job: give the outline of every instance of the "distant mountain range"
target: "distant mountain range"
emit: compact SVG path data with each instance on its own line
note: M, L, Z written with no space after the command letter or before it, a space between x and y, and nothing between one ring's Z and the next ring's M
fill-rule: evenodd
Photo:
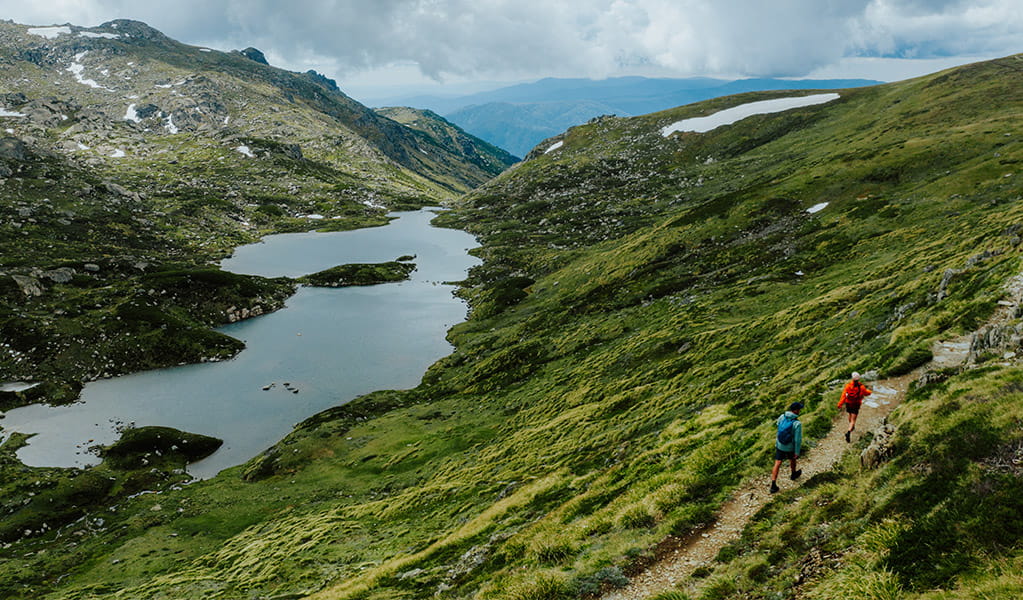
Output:
M411 106L430 110L441 115L467 132L521 157L543 140L600 115L636 116L722 96L746 92L786 89L835 89L868 86L883 82L863 79L794 80L772 78L733 80L706 78L666 78L620 77L601 80L548 78L532 83L519 84L485 92L453 97L423 95L368 99L371 105Z

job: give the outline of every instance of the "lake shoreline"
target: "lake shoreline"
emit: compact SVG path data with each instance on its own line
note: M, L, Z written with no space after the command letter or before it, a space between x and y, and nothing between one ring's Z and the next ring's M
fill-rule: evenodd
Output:
M267 316L281 312L279 310L268 311L259 315L247 315L243 318L239 318L232 324L228 318L226 323L217 329L218 333L231 336L243 343L246 342L244 331L236 336L235 332L238 326L247 321L251 321L251 316ZM418 211L395 213L395 221L399 220L401 216L421 214L425 216L428 214L429 218L425 225L430 229L438 231L448 231L455 232L471 238L468 234L460 230L452 228L435 226L430 223L434 220L436 213L436 209L421 209ZM446 332L453 323L445 324L445 333L440 337L444 338L444 342L447 346L445 353L434 357L419 374L414 383L404 382L405 387L418 385L418 380L433 361L438 360L451 351L452 349L446 340ZM113 378L100 378L89 382L93 386L97 384L102 386L112 381L122 379L130 375L126 375ZM455 288L457 285L450 282L454 281L459 281L465 278L465 271L469 267L465 267L461 277L439 277L450 287ZM144 377L150 374L178 368L177 365L168 369L160 369L140 371L132 373L131 376L140 376ZM454 288L448 296L461 306L462 315L461 320L464 320L466 317L464 301L455 299ZM197 367L209 362L229 363L232 361L219 360L210 360L193 363L186 365L182 365L182 367ZM268 393L270 386L275 385L275 381L258 381L258 383L264 393ZM288 296L287 301L289 305L300 295L303 288L294 288L295 292ZM9 425L3 427L5 440L10 437L12 433L16 430ZM301 421L318 413L321 409L317 409L301 416L301 418L296 418L294 422ZM82 396L75 404L84 404L91 399L89 397L90 392L86 391ZM367 389L362 393L367 393L373 391L373 389L391 389L397 386L389 385L384 385L377 388ZM40 405L49 408L59 408L69 406L67 405L59 405L55 406L50 404L43 403ZM281 436L276 437L267 444L269 446L276 442L288 432L284 431ZM320 236L324 234L282 234L287 235ZM240 464L258 454L258 450L244 460L234 464ZM294 389L286 390L296 395L298 394L297 384ZM231 357L234 362L241 353L240 351ZM433 281L431 285L435 288L441 282ZM229 264L225 264L223 268L228 269L234 268ZM467 253L463 253L468 261L471 257ZM309 388L304 388L302 392L311 391ZM261 245L266 243L265 239L260 243L255 245ZM369 230L379 230L382 228L369 228ZM194 431L194 433L208 433L210 432ZM305 272L309 272L313 269L306 269ZM255 275L259 277L265 277L265 275ZM276 385L280 386L280 382L276 381ZM283 386L274 389L284 389ZM1 427L5 421L0 421ZM188 428L184 428L185 432L190 430ZM451 318L445 317L446 322ZM236 251L233 256L237 255L238 249ZM389 256L390 259L396 258L393 256ZM354 398L349 397L347 402ZM479 260L472 258L473 262ZM473 238L473 246L476 245ZM244 248L247 246L240 246L239 248ZM366 286L369 287L380 287L378 286ZM151 423L154 424L164 424L162 423ZM330 408L325 406L323 409ZM345 232L349 234L354 232ZM248 276L253 274L244 274ZM129 418L125 420L131 421ZM70 465L62 465L65 466L72 466ZM246 269L240 269L243 271ZM39 406L38 402L36 405Z

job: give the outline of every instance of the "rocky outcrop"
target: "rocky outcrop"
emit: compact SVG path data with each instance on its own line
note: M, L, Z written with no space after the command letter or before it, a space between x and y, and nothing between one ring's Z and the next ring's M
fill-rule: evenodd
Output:
M229 323L234 323L238 321L262 315L265 311L261 305L256 305L251 308L244 307L240 308L233 306L229 307L226 312L226 318Z
M264 54L259 50L253 47L248 47L237 52L242 55L251 60L268 66L269 64Z
M983 354L1000 353L1006 358L1012 358L1019 349L1023 340L1023 323L1012 323L1008 324L998 324L986 325L976 332L971 339L967 361L974 364Z
M336 81L321 74L314 70L308 70L305 74L318 83L331 90L337 92L341 92L340 88L337 85Z
M0 138L0 160L23 161L28 157L28 148L26 144L18 138L10 137Z
M31 297L40 296L44 293L45 289L39 281L39 280L34 277L22 275L12 275L12 277L25 295Z
M873 438L870 444L861 453L860 460L862 468L869 469L875 469L892 456L892 439L896 430L894 426L889 423L884 419L880 425L872 432Z
M75 269L67 267L63 267L53 270L44 272L43 277L47 278L56 283L65 284L72 281L76 273Z

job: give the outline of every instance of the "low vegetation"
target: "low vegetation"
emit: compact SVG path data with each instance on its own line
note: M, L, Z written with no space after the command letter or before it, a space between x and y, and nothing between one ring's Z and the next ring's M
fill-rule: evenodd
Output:
M98 508L59 529L27 527L4 546L0 588L10 598L223 597L563 599L594 597L648 564L660 541L708 522L736 485L769 467L773 418L792 400L801 399L808 446L832 425L839 386L851 370L900 373L926 362L931 341L972 331L987 321L1020 269L1021 191L1016 165L1023 159L1023 92L1018 56L895 84L845 91L833 103L760 116L704 134L660 135L661 126L774 94L752 94L720 99L634 119L604 119L566 132L561 149L528 160L464 198L442 221L478 234L485 263L473 270L461 291L472 307L471 317L449 333L456 351L433 366L414 390L377 392L309 419L267 453L207 481ZM1019 375L1010 355L921 388L897 411L894 457L875 471L860 472L853 454L837 469L778 496L693 587L665 591L663 598L1014 597L1020 589ZM6 520L18 520L31 487L4 490ZM83 473L29 470L63 483L104 471Z
M354 263L333 267L320 272L300 277L296 280L302 284L321 287L341 287L363 285L370 285L407 280L416 267L412 262L391 261L383 263Z

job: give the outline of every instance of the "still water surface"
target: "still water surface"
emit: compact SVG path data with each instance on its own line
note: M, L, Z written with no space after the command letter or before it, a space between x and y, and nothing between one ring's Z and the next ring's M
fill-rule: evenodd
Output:
M286 435L296 423L317 412L377 389L406 389L417 385L428 366L453 350L445 338L447 329L465 319L466 307L443 282L461 280L478 260L466 254L477 242L466 232L430 227L431 211L401 213L387 226L340 233L309 233L268 236L263 242L238 248L221 266L228 271L267 276L298 276L346 263L391 261L403 255L416 255L417 269L408 282L349 288L300 288L281 311L219 328L223 332L246 342L246 349L229 361L156 370L88 383L79 403L62 407L35 405L10 411L0 424L6 432L37 433L17 455L27 464L35 466L82 466L99 462L86 448L115 441L117 424L160 425L222 438L226 443L213 455L187 468L195 477L208 478L225 468L245 462Z

